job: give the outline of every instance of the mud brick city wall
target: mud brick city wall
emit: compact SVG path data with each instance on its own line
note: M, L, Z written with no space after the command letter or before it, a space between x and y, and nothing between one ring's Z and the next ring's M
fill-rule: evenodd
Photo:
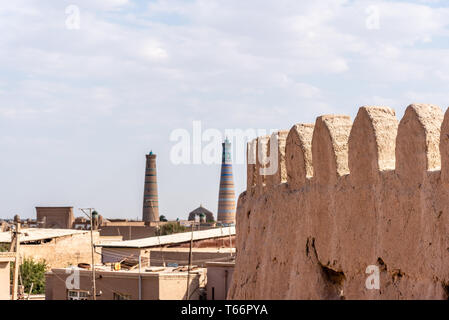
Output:
M361 107L353 123L349 117L332 115L317 117L315 124L295 124L286 136L283 132L258 138L248 144L248 158L253 158L256 153L268 154L270 139L285 139L285 143L278 143L278 158L280 170L275 175L261 176L259 169L265 166L258 160L247 164L247 190L239 196L237 214L236 267L228 298L234 299L447 299L449 289L449 110L444 116L441 108L430 105L410 105L399 122L393 109L382 107ZM377 265L380 271L380 290L368 290L364 284L368 276L365 269L370 265Z
M49 268L57 268L66 267L70 265L76 265L79 263L86 263L91 264L91 241L90 230L89 232L54 238L47 242L32 244L22 244L20 248L22 259L27 258L31 258L36 261L45 260ZM95 259L95 263L101 263L101 248L95 248L96 252L100 253L94 255ZM98 231L94 231L94 243L99 242L99 236Z

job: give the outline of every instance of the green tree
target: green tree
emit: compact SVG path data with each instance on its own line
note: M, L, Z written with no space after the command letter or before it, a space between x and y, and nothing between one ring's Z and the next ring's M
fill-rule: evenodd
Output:
M166 217L164 216L166 215L160 215L160 219L158 219L162 222L167 222L168 221Z
M47 269L47 265L45 260L35 261L31 258L25 258L20 266L20 273L24 287L24 291L27 293L29 292L32 282L33 284L32 294L45 294L45 273ZM14 263L11 263L11 279L12 281L14 267Z
M0 252L5 252L9 251L10 245L5 243L0 243Z
M168 223L161 226L160 229L160 235L167 235L176 233L185 232L186 231L186 227L182 226L177 222L168 222Z

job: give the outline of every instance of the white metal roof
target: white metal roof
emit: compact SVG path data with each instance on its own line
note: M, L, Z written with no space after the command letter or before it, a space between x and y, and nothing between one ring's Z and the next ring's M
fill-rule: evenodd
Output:
M75 234L79 234L89 232L88 230L61 229L32 228L28 228L24 229L21 229L20 241L21 243L33 241L38 241L40 240L56 238ZM0 243L11 243L11 232L7 231L8 232L0 232Z
M162 236L155 236L141 239L122 241L112 242L95 245L101 247L129 248L143 248L154 247L162 245L181 243L190 241L192 236L192 232L185 232ZM196 231L193 232L193 240L201 240L206 239L223 237L231 235L235 235L235 227L233 226L231 227L227 227L210 229L206 230Z

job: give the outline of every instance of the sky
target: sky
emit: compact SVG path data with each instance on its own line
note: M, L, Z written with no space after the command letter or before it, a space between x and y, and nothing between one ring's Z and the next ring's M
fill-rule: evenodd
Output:
M0 218L10 218L17 214L24 218L35 218L35 206L74 206L76 216L81 214L78 208L93 207L106 218L139 219L142 214L145 154L151 151L157 154L160 213L171 219L186 219L189 212L201 204L216 214L220 173L220 164L175 164L171 155L175 142L169 138L175 130L193 131L194 123L201 123L202 130L251 129L264 130L289 129L296 123L313 123L318 116L325 114L347 114L354 118L360 105L379 105L393 107L399 120L410 103L434 103L446 111L449 98L449 3L445 1L376 1L322 0L318 1L274 0L162 0L148 1L126 0L15 0L0 2L0 210ZM246 188L246 166L235 160L234 173L237 196Z

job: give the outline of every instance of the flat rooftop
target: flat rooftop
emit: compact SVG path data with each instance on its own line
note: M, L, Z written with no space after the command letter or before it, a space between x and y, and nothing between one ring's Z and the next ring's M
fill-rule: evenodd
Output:
M140 275L151 276L183 276L187 275L188 271L187 270L188 266L174 267L148 267L142 268L140 272L137 268L130 270L124 270L124 269L116 271L115 270L111 270L111 266L105 265L95 265L95 271L102 274L104 276L106 275L114 277L121 277L132 276L132 277ZM65 268L54 268L46 273L54 273L68 275L67 270L76 270L83 274L85 273L90 275L93 272L89 269L87 269L76 267L69 267ZM193 266L190 272L192 274L200 274L206 272L206 268L197 267ZM183 269L182 271L179 269Z
M211 262L206 262L206 267L235 267L235 261L209 261Z
M55 238L68 236L76 234L81 234L91 232L88 230L60 229L33 228L32 228L25 228L21 229L20 242L23 243ZM12 234L9 230L6 232L0 232L0 243L11 243Z
M192 232L184 232L169 235L161 236L157 236L133 240L122 241L106 243L95 245L99 247L124 248L142 248L157 247L162 245L166 245L190 242L192 238ZM203 230L193 232L193 241L224 237L229 236L235 235L235 227L233 226L231 227L226 227Z
M110 220L103 222L102 228L103 227L108 227L115 226L113 227L122 226L131 226L146 227L145 222L143 221L119 221Z

